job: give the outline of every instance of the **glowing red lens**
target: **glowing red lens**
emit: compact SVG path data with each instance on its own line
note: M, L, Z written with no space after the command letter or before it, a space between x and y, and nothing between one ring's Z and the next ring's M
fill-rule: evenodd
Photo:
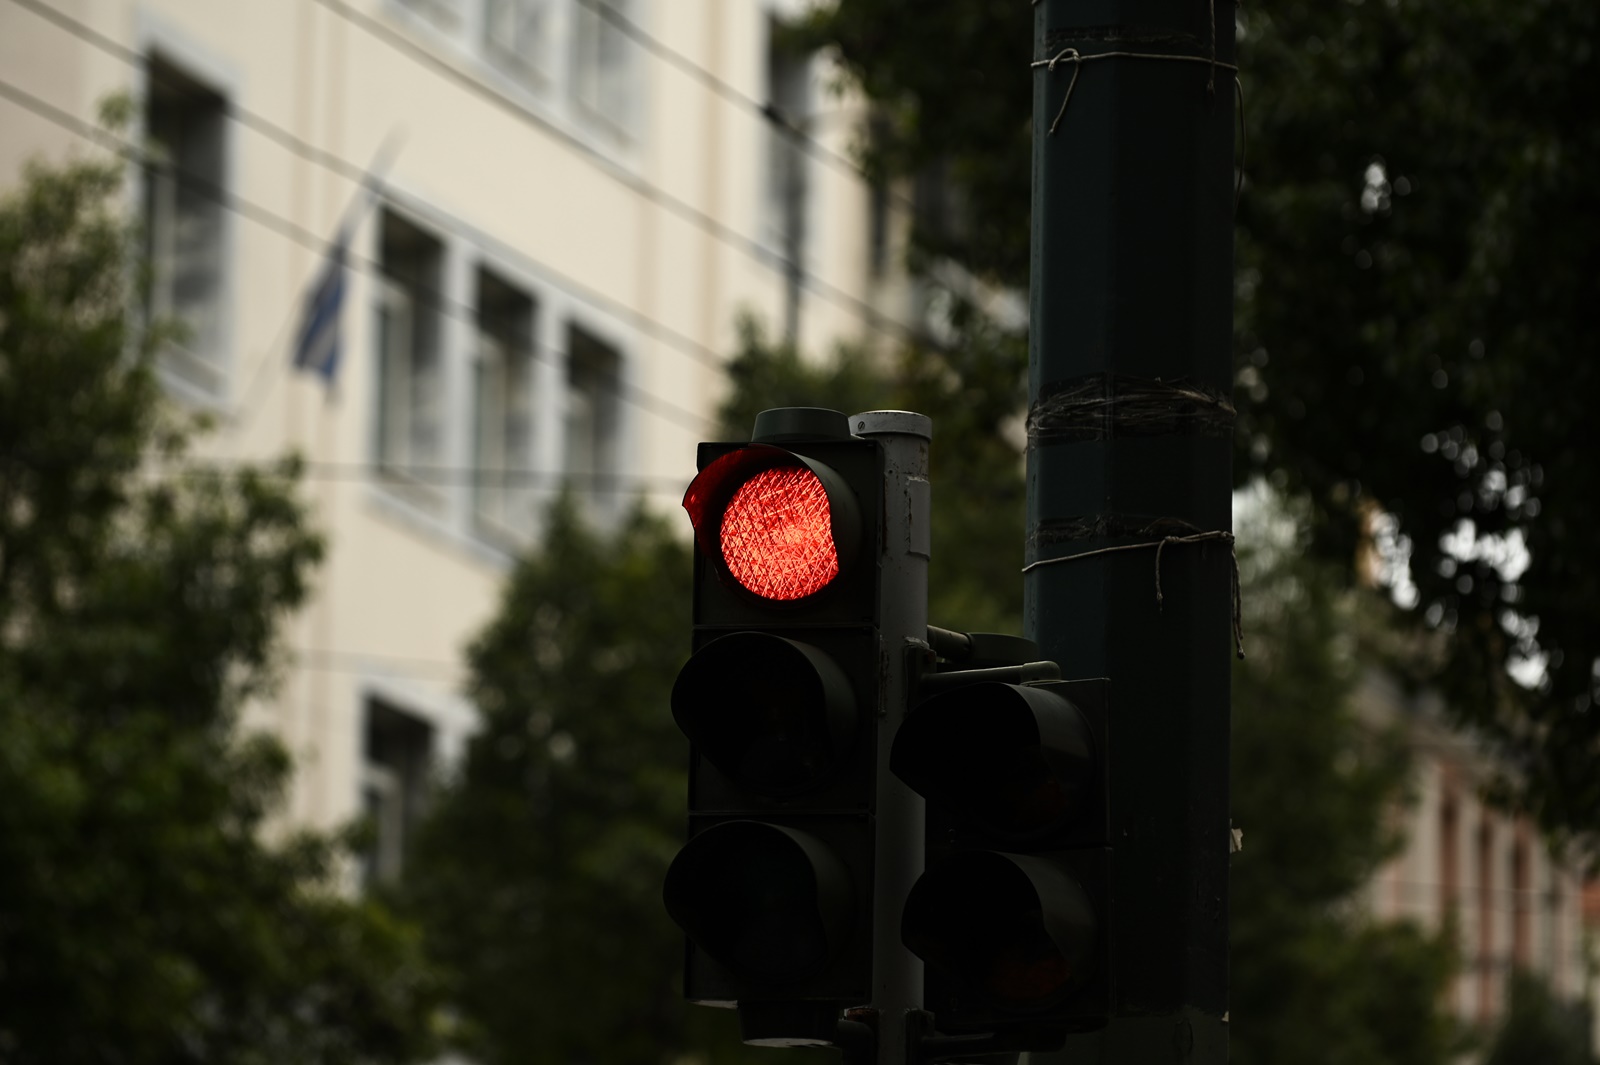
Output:
M831 512L826 490L816 475L804 467L781 467L761 471L737 489L723 513L720 532L721 552L731 574L748 590L766 599L793 600L809 596L826 586L839 572L838 552L832 534Z

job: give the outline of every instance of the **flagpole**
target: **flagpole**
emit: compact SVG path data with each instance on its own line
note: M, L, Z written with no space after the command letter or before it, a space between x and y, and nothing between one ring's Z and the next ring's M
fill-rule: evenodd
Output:
M408 135L404 127L395 127L384 139L365 170L356 190L323 254L323 260L312 280L321 281L321 271L326 270L328 257L337 249L348 247L365 214L378 200L384 187L384 180L401 150ZM262 398L262 390L269 377L266 371L274 364L292 327L304 318L306 291L303 286L296 294L296 298L261 358L249 385L231 412L225 416L235 432L242 434L249 426L259 406L256 401Z

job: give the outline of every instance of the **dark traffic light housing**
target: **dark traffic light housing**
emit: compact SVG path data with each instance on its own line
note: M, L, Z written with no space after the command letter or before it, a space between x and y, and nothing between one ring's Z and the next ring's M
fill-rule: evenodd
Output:
M688 841L671 864L663 890L667 911L687 934L684 992L691 1001L739 1007L746 1040L757 1042L823 1042L840 1009L868 1002L872 994L873 827L880 679L878 548L883 510L883 462L879 443L851 435L843 414L790 407L762 413L749 444L703 444L684 503L695 529L693 654L673 686L670 709L691 746ZM811 1032L793 1017L822 1018Z
M1104 682L1028 679L1054 670L1051 663L1024 664L1014 645L1011 662L946 660L922 679L921 696L896 735L890 760L891 771L927 801L927 869L912 888L902 914L902 942L926 964L925 1003L935 1029L945 1037L968 1040L987 1034L982 1050L1057 1050L1068 1033L1101 1027L1109 1014L1110 851L1107 846L1107 731Z

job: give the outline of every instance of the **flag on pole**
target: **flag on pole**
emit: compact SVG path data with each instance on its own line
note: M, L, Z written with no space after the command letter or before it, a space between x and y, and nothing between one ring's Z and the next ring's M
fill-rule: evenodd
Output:
M350 227L342 227L329 251L327 259L316 282L307 295L294 349L294 365L298 368L320 374L328 386L333 384L342 352L342 342L340 324L346 284L346 261Z

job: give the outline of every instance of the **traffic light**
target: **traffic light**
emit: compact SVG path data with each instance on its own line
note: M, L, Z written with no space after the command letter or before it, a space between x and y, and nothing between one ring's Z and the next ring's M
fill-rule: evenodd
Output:
M766 1043L832 1042L840 1010L871 1000L876 730L881 698L880 555L884 483L882 444L853 435L842 413L786 407L760 415L750 444L701 444L698 473L683 499L695 531L693 654L673 686L670 710L691 745L688 841L671 864L663 887L666 910L687 935L684 992L692 1002L739 1007L745 1040Z
M1057 1050L1068 1033L1101 1027L1109 1013L1110 852L1107 847L1107 736L1104 682L1028 679L1056 673L1051 663L1023 663L1038 653L1023 640L979 635L962 639L959 656L951 652L920 683L921 694L894 740L890 761L892 772L927 801L927 869L911 889L901 917L903 944L926 963L926 1008L938 1033L960 1039L991 1036L970 1050ZM980 647L1002 642L1005 660L983 660Z

